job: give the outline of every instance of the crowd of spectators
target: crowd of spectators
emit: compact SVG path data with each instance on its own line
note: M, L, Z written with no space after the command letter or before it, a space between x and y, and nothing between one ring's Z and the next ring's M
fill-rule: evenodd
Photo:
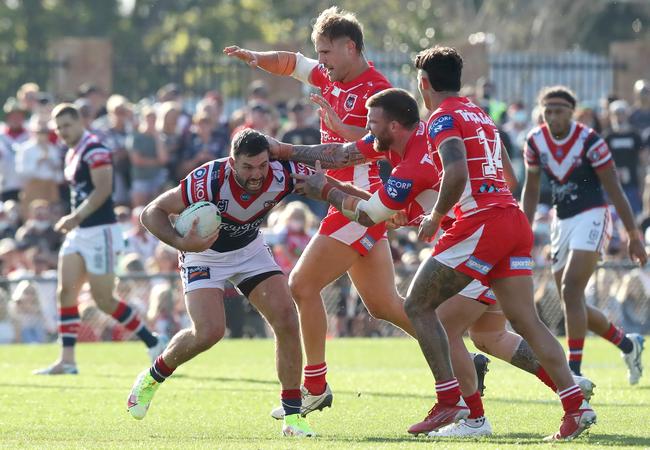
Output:
M231 136L246 126L295 144L317 144L320 139L318 112L310 102L300 99L278 104L271 102L269 88L260 82L253 82L243 107L231 112L224 110L225 100L218 91L210 91L198 98L185 97L179 85L170 84L162 87L156 94L133 103L119 94L109 95L94 85L81 85L75 102L89 130L98 135L113 152L115 168L114 197L118 221L122 224L127 251L118 263L116 294L137 309L155 331L170 335L188 324L177 274L177 252L148 234L138 220L142 207L161 192L177 184L191 170L202 163L228 155ZM54 230L54 223L68 211L68 192L62 177L64 148L55 135L49 115L57 100L33 83L27 83L4 103L0 135L0 343L19 342L28 343L45 342L56 338L56 277L57 253L64 237ZM644 228L650 223L650 169L650 83L640 79L634 86L635 102L631 104L610 95L598 105L580 106L575 117L603 134L613 153L625 193ZM327 210L324 204L292 196L271 213L263 230L279 264L287 273L292 269ZM541 121L540 111L533 105L500 102L488 80L480 80L476 86L465 87L462 92L488 111L497 122L519 180L523 182L524 167L522 153L527 133ZM333 320L330 329L333 335L377 335L391 333L368 316L345 276L331 287L327 308ZM81 341L130 339L130 335L111 318L100 313L86 289L79 298L82 321ZM397 276L404 284L430 249L416 240L416 230L404 228L390 233ZM263 322L250 305L243 301L234 288L226 292L230 336L253 336L268 333ZM553 212L550 205L550 185L545 182L535 225L535 262L542 267L548 262L550 225ZM610 247L611 258L624 258L624 233L617 233ZM650 285L641 270L634 280L617 280L629 284Z

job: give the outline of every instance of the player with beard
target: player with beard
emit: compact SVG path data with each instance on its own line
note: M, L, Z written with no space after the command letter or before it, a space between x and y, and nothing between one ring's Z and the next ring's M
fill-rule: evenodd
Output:
M238 133L233 140L230 158L213 160L195 169L176 187L160 195L145 208L141 216L142 224L157 238L181 251L180 265L186 305L192 326L178 332L152 366L139 374L128 398L128 410L135 419L143 419L157 389L179 366L215 345L224 335L226 324L224 306L224 286L226 281L232 282L264 316L274 332L276 341L276 362L278 377L282 386L281 401L284 413L283 435L288 436L314 436L310 426L300 414L301 396L300 386L302 355L298 317L288 287L287 278L276 263L259 230L264 219L274 206L295 189L291 175L310 172L308 168L297 163L269 161L269 145L263 134L247 128ZM195 222L187 236L180 236L169 221L170 215L178 214L191 204L203 201L213 202L221 212L222 222L220 229L205 237L198 236Z
M420 121L417 103L411 95L400 89L387 89L370 97L367 102L369 135L353 143L301 146L282 143L270 138L272 156L281 159L297 160L321 168L321 159L325 167L344 167L356 161L388 159L393 167L392 173L381 189L372 194L362 191L351 192L336 184L319 169L314 174L294 176L299 180L297 190L312 198L325 200L355 221L370 226L386 221L398 225L418 225L424 214L429 214L437 198L439 186L439 175L429 156L425 122ZM507 330L505 317L496 302L496 298L489 288L475 280L456 296L438 308L441 320L449 335L453 367L458 377L463 397L470 408L470 416L466 421L430 434L431 437L460 437L491 435L491 427L484 414L475 368L463 341L463 334L468 331L477 346L483 350L535 375L552 389L556 388L524 339L520 336ZM508 160L504 159L504 170L511 184L517 183ZM579 383L590 397L594 384L583 378ZM443 230L451 227L455 219L450 213L443 221Z

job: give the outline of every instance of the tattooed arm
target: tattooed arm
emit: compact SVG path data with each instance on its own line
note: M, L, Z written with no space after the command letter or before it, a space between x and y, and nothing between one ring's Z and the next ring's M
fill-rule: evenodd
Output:
M438 149L441 159L443 167L443 175L441 183L439 195L431 214L422 221L418 233L418 237L424 241L429 241L434 236L438 229L442 219L460 199L468 179L468 173L466 155L466 150L463 142L460 138L453 137L442 142Z
M306 175L302 174L293 174L292 177L296 180L295 191L314 199L324 200L333 206L349 219L367 227L380 223L391 218L397 211L387 208L381 201L377 192L372 194L346 183L341 183L325 175L318 160L315 165L316 169L315 173Z
M274 139L267 138L270 144L270 148L271 156L281 160L289 160L305 164L314 167L316 161L319 160L323 168L329 169L336 168L340 168L357 165L364 163L368 160L365 155L360 152L355 142L345 143L331 143L315 145L295 145L279 142Z

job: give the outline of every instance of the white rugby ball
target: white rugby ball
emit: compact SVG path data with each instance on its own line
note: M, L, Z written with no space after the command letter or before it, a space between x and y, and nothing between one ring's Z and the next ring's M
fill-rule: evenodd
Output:
M218 229L221 223L221 216L217 206L210 202L202 201L191 205L181 212L176 221L174 226L180 235L185 236L191 228L194 220L198 218L197 230L200 236L204 237L209 235Z

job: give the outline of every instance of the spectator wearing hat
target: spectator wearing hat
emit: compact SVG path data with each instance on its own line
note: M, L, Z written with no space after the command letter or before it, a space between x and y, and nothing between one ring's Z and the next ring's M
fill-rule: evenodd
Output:
M29 344L38 343L42 343L46 341L47 332L53 330L46 330L44 317L40 305L40 301L38 297L38 291L32 282L25 280L18 283L13 293L9 308L10 314L16 326L16 332L17 342Z
M616 171L622 186L634 213L638 214L642 208L640 193L640 184L644 175L641 171L641 159L647 160L647 156L640 135L629 123L630 107L625 100L615 100L609 106L609 113L610 129L604 136L613 156L616 166Z
M16 146L16 172L23 180L23 189L19 196L21 205L29 205L33 199L42 199L53 203L60 201L59 186L63 181L63 159L60 149L51 143L49 138L50 132L46 121L35 122L32 136L29 140Z
M77 93L79 99L83 99L87 101L90 109L89 113L93 120L103 117L107 114L106 102L107 98L106 95L102 89L95 85L90 83L84 83L79 86Z
M320 131L318 127L314 125L314 120L313 108L305 100L291 100L287 106L289 121L286 126L281 135L280 141L290 143L294 145L315 145L320 143Z

